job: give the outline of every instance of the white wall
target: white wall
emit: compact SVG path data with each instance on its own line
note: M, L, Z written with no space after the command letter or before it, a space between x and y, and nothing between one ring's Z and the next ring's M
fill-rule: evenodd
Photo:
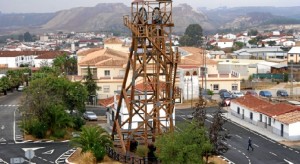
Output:
M0 64L7 64L9 68L17 67L16 64L16 59L15 61L16 57L0 57Z
M300 125L300 122L295 122L297 123L293 123L289 125L289 130L288 128L289 135L289 139L292 140L300 140L300 127L299 129Z

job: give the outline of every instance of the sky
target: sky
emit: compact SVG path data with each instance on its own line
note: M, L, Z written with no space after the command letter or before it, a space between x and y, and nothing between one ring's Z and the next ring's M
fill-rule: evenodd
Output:
M0 11L3 13L36 13L55 12L61 10L68 9L76 7L90 7L94 6L99 3L123 3L129 7L132 1L132 0L0 0ZM272 6L279 7L296 6L300 6L300 0L173 0L173 3L175 6L182 3L186 3L194 7L205 7L210 9L227 6L228 7L251 6Z

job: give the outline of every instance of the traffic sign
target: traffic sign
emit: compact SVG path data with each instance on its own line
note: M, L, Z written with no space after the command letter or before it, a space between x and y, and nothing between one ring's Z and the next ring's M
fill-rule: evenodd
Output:
M20 164L24 162L25 160L25 159L21 157L18 157L14 158L10 158L10 164Z
M30 160L35 156L34 150L30 149L29 149L25 151L25 157Z
M230 100L225 100L226 105L228 106L230 104Z

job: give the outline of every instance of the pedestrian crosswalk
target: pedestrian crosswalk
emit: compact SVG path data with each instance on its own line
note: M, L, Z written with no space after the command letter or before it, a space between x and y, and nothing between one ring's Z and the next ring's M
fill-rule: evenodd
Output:
M9 164L3 160L0 158L0 164Z
M0 107L17 107L21 105L18 104L0 104Z

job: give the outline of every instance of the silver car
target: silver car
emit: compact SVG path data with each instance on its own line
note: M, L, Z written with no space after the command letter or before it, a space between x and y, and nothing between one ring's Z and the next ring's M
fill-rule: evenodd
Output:
M243 97L245 95L241 92L235 91L236 92L232 92L232 97L236 98Z
M97 121L97 119L98 119L96 114L94 112L90 111L86 111L85 113L84 111L83 118L90 121Z

